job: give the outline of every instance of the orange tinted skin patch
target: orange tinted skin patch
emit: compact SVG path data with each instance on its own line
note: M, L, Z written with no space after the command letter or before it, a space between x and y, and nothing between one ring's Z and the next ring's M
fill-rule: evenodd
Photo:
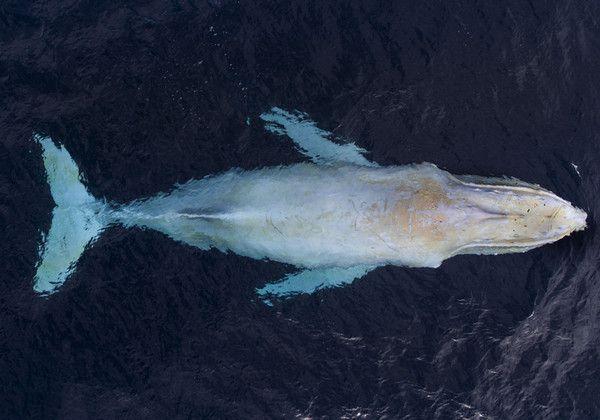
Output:
M452 205L452 201L439 183L431 179L426 179L421 182L421 187L415 192L410 201L409 207L412 213L411 228L411 237L420 237L427 243L444 241L447 237L449 233L448 226L442 226L440 225L449 220L443 211Z
M372 204L366 213L364 221L369 228L388 238L400 247L409 243L419 243L426 246L446 241L449 235L457 233L446 224L450 220L444 211L453 205L454 200L450 199L440 184L434 180L427 178L418 182L418 188L415 192L414 186L405 182L394 190L400 195L407 195L407 197L398 199L390 206L387 200L382 205Z
M451 201L442 187L438 182L430 179L424 179L421 183L421 187L414 195L413 202L416 210L436 210L442 205L449 205Z

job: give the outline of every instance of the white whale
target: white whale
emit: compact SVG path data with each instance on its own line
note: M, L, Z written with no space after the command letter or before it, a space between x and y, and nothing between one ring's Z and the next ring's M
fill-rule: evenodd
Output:
M586 213L541 187L514 179L455 176L429 163L382 167L365 159L363 150L350 143L340 145L329 140L330 134L316 127L305 115L275 108L261 116L271 131L291 138L311 162L246 171L237 169L174 186L172 191L119 206L92 197L81 182L78 168L66 150L47 137L34 136L43 148L44 163L52 196L56 204L51 227L42 247L34 287L40 293L53 293L74 270L77 259L102 230L114 223L157 230L176 240L201 249L215 248L249 257L292 264L300 269L277 283L268 285L257 291L264 296L310 292L320 287L348 283L376 267L388 264L413 267L437 267L446 259L459 254L494 254L526 251L558 240L586 226Z

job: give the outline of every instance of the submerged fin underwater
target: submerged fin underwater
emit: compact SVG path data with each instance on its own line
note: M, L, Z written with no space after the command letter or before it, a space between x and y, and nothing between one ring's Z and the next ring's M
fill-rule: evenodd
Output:
M366 151L349 142L333 142L333 134L321 129L302 112L273 108L260 116L268 131L290 138L310 162L245 171L237 169L176 185L172 191L122 205L116 205L90 195L82 182L82 175L67 150L48 137L35 135L34 139L41 145L48 184L55 204L50 231L44 236L34 283L35 292L47 295L57 291L75 269L80 256L106 228L114 224L157 230L177 241L204 250L212 248L253 258L289 263L299 268L279 281L256 290L268 304L270 297L285 297L349 283L379 266L437 267L446 259L459 254L494 254L525 251L557 240L586 226L586 213L539 186L514 179L455 176L430 163L383 167L365 158Z

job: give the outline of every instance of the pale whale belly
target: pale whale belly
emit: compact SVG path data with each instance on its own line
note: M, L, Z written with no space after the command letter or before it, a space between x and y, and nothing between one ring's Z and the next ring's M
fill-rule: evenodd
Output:
M254 258L266 258L303 267L315 267L392 264L436 267L460 241L460 229L465 226L466 219L490 217L485 212L460 207L461 198L460 187L448 173L428 164L380 168L348 166L318 166L310 164L299 164L286 167L270 168L246 172L234 171L179 186L170 194L136 202L122 209L127 224L133 224L158 230L177 240L202 248L214 247Z

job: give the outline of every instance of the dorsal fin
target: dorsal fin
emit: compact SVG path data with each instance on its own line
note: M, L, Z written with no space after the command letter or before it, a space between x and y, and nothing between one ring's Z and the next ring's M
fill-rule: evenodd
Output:
M178 214L184 217L192 219L223 219L228 217L228 214L221 211L202 208L186 208L179 211Z

